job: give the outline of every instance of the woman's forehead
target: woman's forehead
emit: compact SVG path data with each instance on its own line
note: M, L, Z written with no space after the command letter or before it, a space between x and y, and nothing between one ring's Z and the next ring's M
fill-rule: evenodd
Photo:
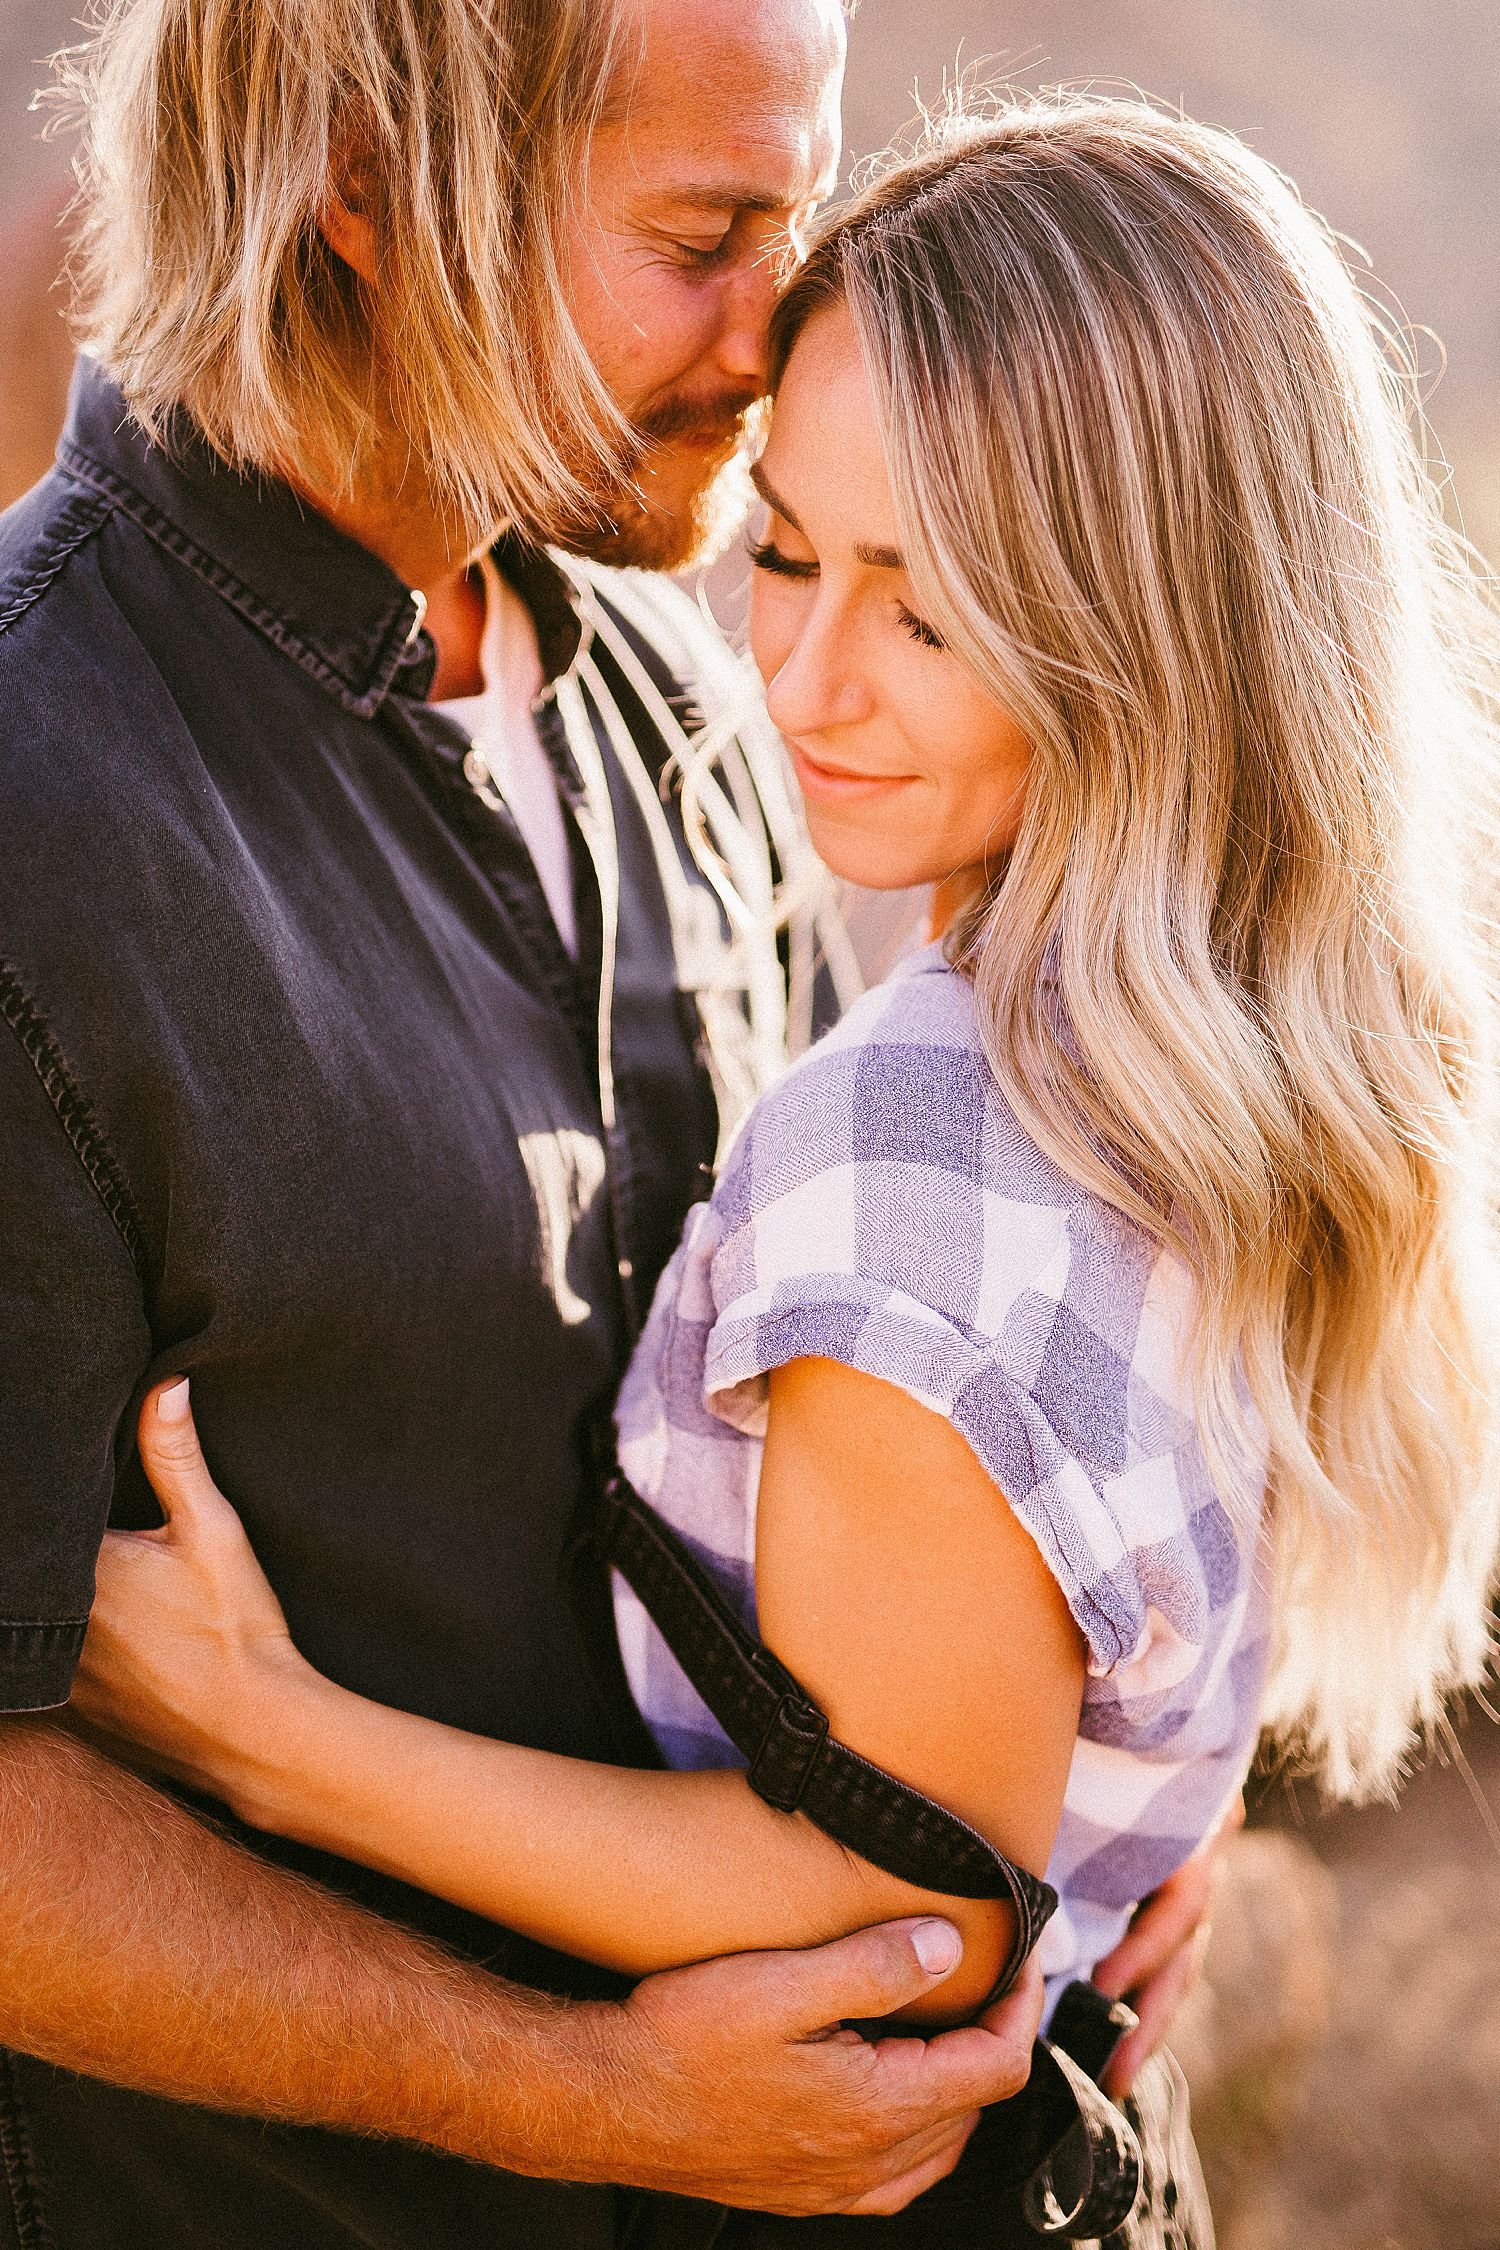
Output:
M755 469L755 480L763 498L774 492L785 505L779 511L795 523L806 510L847 532L851 541L884 548L895 544L894 515L882 433L857 333L846 309L838 304L814 314L792 348L771 410L767 440Z

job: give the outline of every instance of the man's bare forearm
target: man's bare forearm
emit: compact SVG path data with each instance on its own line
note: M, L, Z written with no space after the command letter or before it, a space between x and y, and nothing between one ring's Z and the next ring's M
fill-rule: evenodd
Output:
M347 1901L259 1860L50 1722L0 1719L0 2044L121 2085L229 2111L416 2140L519 2171L578 2178L581 2168L563 2119L588 2105L590 2079L602 2061L594 2012L500 1983Z
M502 1983L320 1888L262 1862L50 1722L0 1718L0 2042L91 2076L220 2110L416 2141L531 2176L641 2186L798 2215L893 2212L952 2167L981 2105L1006 2098L1024 2081L1041 2002L1038 1976L977 2026L926 2040L846 2041L825 2036L842 2017L877 2017L920 2001L956 1967L957 1933L930 1921L884 1925L805 1953L747 1954L647 1979L624 2004L567 2004Z

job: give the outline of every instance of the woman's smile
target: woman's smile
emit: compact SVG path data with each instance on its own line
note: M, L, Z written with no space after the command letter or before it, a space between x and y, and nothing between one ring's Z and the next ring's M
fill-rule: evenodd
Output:
M832 803L848 803L880 798L908 786L920 777L910 773L887 774L864 772L817 759L794 742L788 745L800 787L805 797Z
M766 687L768 711L790 749L814 848L836 875L871 889L947 885L957 899L983 883L994 860L1012 844L1022 813L1031 754L1020 728L923 616L903 558L882 433L857 337L846 309L834 307L817 312L801 333L778 387L767 445L751 474L768 511L765 534L752 544L751 646Z

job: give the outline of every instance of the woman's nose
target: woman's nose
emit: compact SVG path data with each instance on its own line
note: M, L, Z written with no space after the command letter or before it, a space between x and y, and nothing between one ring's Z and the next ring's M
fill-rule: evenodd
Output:
M807 737L861 721L870 714L872 696L860 666L856 638L835 605L815 602L766 687L767 709L774 725L788 738Z

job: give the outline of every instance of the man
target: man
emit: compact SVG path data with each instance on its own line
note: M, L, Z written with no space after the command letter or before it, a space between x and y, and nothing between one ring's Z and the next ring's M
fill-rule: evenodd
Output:
M0 529L0 667L9 726L0 782L0 1264L7 1446L0 1480L0 1923L0 2242L88 2250L708 2241L714 2213L619 2187L798 2211L894 2209L952 2165L977 2107L1016 2090L1037 2014L1030 1989L969 2033L868 2047L823 2038L831 2022L890 2011L952 1968L946 1924L894 1925L810 1955L723 1962L649 1981L633 1993L361 1870L212 1826L40 1716L67 1700L104 1523L150 1521L130 1433L148 1384L190 1370L201 1428L310 1657L354 1688L461 1725L587 1757L647 1759L594 1585L568 1568L592 1425L715 1142L702 1033L716 970L686 963L683 898L702 887L658 781L674 721L710 697L671 597L596 571L567 579L537 542L662 568L687 558L711 527L713 486L759 389L774 278L835 171L842 20L821 0L246 0L125 1L89 66L87 335L59 468Z

